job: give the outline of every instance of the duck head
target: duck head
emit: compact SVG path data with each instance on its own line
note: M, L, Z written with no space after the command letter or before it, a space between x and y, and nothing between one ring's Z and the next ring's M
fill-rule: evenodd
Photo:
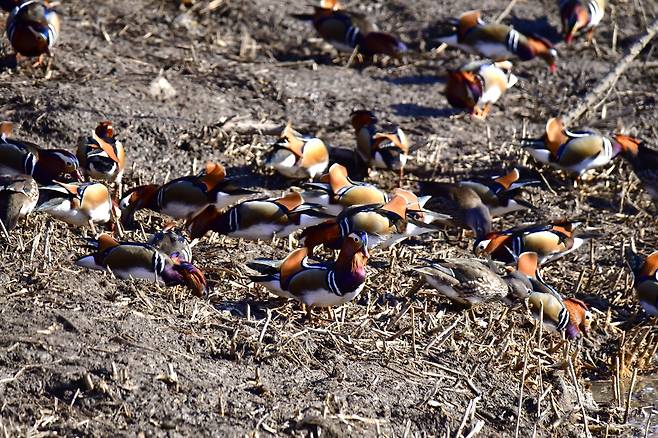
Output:
M206 297L208 293L208 288L205 276L201 270L191 263L180 260L178 256L174 254L172 257L173 265L166 267L162 274L162 278L166 284L183 284L189 286L197 297Z
M43 149L39 151L38 158L31 174L39 184L51 184L54 180L65 182L82 182L82 177L79 171L79 162L75 155L68 151L59 149Z

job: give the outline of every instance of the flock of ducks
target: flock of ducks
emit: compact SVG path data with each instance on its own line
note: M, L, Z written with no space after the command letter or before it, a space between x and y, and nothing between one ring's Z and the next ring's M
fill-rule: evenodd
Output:
M473 251L482 258L425 259L412 269L443 296L466 306L495 300L512 304L525 301L534 316L549 327L573 339L588 331L592 318L586 304L576 298L564 298L540 276L539 268L572 252L598 234L579 229L580 222L566 220L524 225L505 230L493 230L492 219L532 207L522 196L524 189L539 182L523 179L517 169L488 180L466 180L453 183L422 181L419 195L399 187L389 193L374 185L351 178L345 165L330 162L330 150L320 138L298 134L289 122L272 146L264 166L301 185L302 190L292 190L279 197L266 197L229 179L222 164L209 162L199 174L180 177L161 185L141 185L122 193L122 181L127 155L110 122L105 120L79 145L75 154L65 150L49 149L15 138L11 122L0 123L0 223L6 236L32 211L44 213L73 226L90 228L95 237L90 244L92 251L75 262L85 268L111 271L116 277L148 279L170 285L185 284L199 297L207 296L208 286L203 272L192 263L192 244L212 232L238 239L265 241L299 232L300 246L282 260L256 259L246 265L255 273L249 277L279 297L297 300L308 308L340 306L358 296L368 277L367 267L371 250L390 247L404 240L451 227L462 227L474 236ZM536 35L524 35L507 25L484 23L478 11L470 11L447 23L451 28L438 41L487 58L450 71L445 92L449 104L485 119L496 101L517 82L510 60L544 59L553 73L557 67L557 52L550 42ZM560 118L551 118L540 137L523 139L521 145L536 160L578 177L621 156L627 160L658 206L658 153L636 139L620 134L609 136L586 130L568 130ZM382 55L399 58L409 49L396 36L381 31L365 16L342 9L336 1L326 0L310 14L295 14L298 19L311 21L318 34L337 49L368 58ZM410 140L400 127L382 131L372 110L355 110L350 117L356 145L350 167L395 172L401 181L410 152ZM0 6L9 12L7 35L15 51L25 57L48 54L60 28L56 14L42 1L0 0ZM561 0L560 5L566 43L585 31L589 38L603 16L604 0ZM658 316L658 251L647 257L630 254L639 302L649 314ZM135 214L146 209L185 223L181 231L169 225L145 242L119 242L108 233L97 234L97 227L107 227L116 236L137 225ZM340 250L334 261L310 262L319 246Z

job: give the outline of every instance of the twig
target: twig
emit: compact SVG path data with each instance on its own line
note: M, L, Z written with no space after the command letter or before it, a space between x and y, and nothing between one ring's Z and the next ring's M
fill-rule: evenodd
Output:
M623 423L625 424L627 423L630 409L632 395L633 391L636 381L638 369L636 367L633 371L633 373L627 397L625 410L624 412Z
M511 0L507 7L494 19L494 23L499 23L510 13L517 2L519 0Z
M524 384L527 371L528 349L527 343L526 345L524 356L524 363L521 380L520 387L519 401L517 408L517 418L515 434L515 438L519 438L519 432L521 416L521 409L523 400L524 390Z
M346 65L345 66L346 69L349 69L358 53L359 49L359 45L356 45L350 56Z
M576 394L578 403L581 409L583 417L583 425L585 432L586 437L590 438L591 436L589 429L587 417L584 405L583 404L581 396L580 388L578 384L577 379L571 358L569 356L568 361L569 369L573 382L574 387Z
M614 69L607 74L590 93L588 93L574 109L564 117L565 123L568 125L576 120L590 108L605 93L613 87L618 79L637 56L643 49L653 38L658 30L658 19L655 19L651 25L647 29L646 33L633 44L624 58L617 63Z

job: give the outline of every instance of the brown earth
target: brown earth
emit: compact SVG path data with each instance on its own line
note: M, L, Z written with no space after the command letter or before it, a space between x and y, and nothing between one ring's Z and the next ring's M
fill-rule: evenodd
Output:
M416 279L408 270L417 258L469 253L471 242L454 230L374 254L365 291L356 301L338 309L336 320L307 323L297 305L272 298L245 278L244 262L255 257L282 257L288 250L287 242L263 245L219 237L203 240L195 249L196 263L205 270L213 291L207 301L197 299L181 288L159 288L147 282L115 280L107 273L82 271L71 262L85 252L82 232L35 214L0 245L0 427L6 435L266 435L271 433L305 435L465 436L483 421L480 436L511 436L516 432L521 381L525 376L518 436L583 436L583 411L593 435L640 435L640 428L623 424L623 409L592 401L588 382L610 379L624 338L627 350L648 351L656 329L638 309L622 250L633 235L642 254L658 249L655 210L625 163L618 161L575 188L570 178L540 166L545 183L528 194L538 210L505 218L497 227L557 217L579 217L605 234L590 246L545 269L543 276L565 294L583 299L592 307L596 320L591 338L562 347L557 336L545 333L539 345L532 320L524 309L492 305L469 311L458 309L426 288L411 299L404 296ZM124 181L127 186L188 174L208 160L219 160L246 185L279 194L288 185L282 178L265 176L258 164L274 136L266 134L290 120L302 131L316 134L336 147L354 147L348 115L355 108L375 109L380 119L400 125L411 135L416 150L404 186L414 188L419 177L448 181L468 176L496 174L516 164L538 167L515 144L524 131L539 136L548 117L567 112L615 63L658 11L656 2L614 2L596 33L596 47L579 40L572 48L559 44L561 59L555 76L539 60L514 66L521 83L501 100L484 124L450 110L442 94L444 69L458 65L468 57L452 48L438 55L419 42L438 21L479 6L490 20L506 8L508 1L399 1L347 2L348 7L370 13L383 29L397 32L417 53L401 64L378 59L374 65L346 68L347 56L340 57L317 39L311 27L288 14L308 10L307 2L203 0L187 11L172 1L121 1L107 2L64 1L58 8L64 25L49 74L27 62L0 72L0 116L18 124L18 136L47 146L70 148L101 119L112 119L132 163ZM658 140L656 102L658 51L649 45L601 103L578 123L610 134L620 127L654 145ZM559 22L556 1L519 1L505 21L558 40ZM151 96L148 85L161 73L178 93L167 101ZM146 234L160 228L163 218L140 214ZM564 359L572 356L581 392L576 392ZM396 184L393 176L379 173L370 179L390 189ZM629 415L639 425L647 419L635 404ZM144 240L140 231L128 239ZM642 358L627 359L634 367ZM642 372L651 372L650 358Z

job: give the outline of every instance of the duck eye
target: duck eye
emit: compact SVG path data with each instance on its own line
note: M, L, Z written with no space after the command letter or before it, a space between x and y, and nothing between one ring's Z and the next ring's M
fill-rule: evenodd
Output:
M358 237L354 237L352 238L354 242L358 243L360 240Z

